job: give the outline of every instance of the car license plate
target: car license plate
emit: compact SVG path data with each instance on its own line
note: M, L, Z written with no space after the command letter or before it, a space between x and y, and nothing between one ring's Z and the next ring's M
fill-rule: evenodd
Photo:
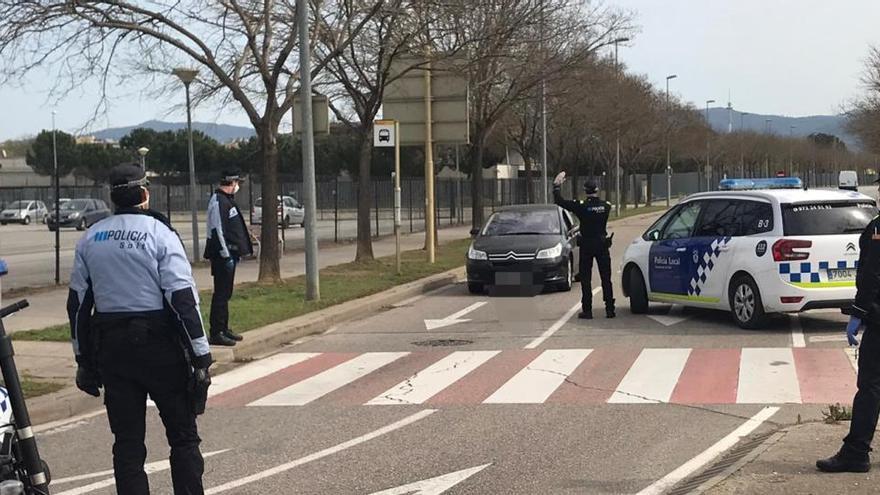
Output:
M857 270L854 268L847 268L845 269L828 269L828 281L851 281L855 280Z
M521 285L524 281L524 274L520 272L496 272L495 277L495 281L496 285Z

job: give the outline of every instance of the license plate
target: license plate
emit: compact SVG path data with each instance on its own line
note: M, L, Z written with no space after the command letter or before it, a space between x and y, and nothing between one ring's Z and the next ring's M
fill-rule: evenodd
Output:
M846 269L828 269L828 281L850 281L855 280L857 270L853 268L848 268Z
M496 272L495 277L495 281L496 285L521 285L525 278L523 273L519 272Z

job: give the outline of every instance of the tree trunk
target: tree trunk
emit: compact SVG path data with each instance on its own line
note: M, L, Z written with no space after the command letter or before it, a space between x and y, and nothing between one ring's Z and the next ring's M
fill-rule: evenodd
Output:
M652 179L652 170L653 169L649 168L646 175L647 186L647 190L646 201L645 205L649 207L652 205L652 196L653 192Z
M532 178L532 164L531 157L525 156L530 154L526 153L522 156L525 170L525 204L533 204Z
M256 128L262 160L261 191L262 198L260 258L258 282L275 283L281 281L277 210L279 190L278 179L278 159L277 127L270 124L264 124Z
M480 229L484 223L482 188L483 157L485 141L485 134L480 130L476 131L474 137L473 146L471 147L469 161L470 161L472 178L472 228L476 229Z
M357 230L357 239L356 262L372 261L374 258L371 235L371 203L372 199L371 168L372 149L371 130L367 129L361 136L359 159Z
M633 196L634 208L638 208L638 202L640 198L640 182L638 178L638 174L634 172L632 175L633 192Z

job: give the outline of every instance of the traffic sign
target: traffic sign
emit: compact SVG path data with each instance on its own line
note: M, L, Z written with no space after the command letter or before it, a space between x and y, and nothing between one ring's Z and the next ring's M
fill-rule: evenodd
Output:
M374 147L394 147L396 142L395 121L393 120L376 120L373 125Z

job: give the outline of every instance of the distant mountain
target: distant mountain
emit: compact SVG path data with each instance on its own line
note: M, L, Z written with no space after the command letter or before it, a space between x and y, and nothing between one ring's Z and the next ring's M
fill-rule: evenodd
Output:
M788 136L790 132L797 137L805 137L814 133L822 133L835 135L845 142L849 148L859 149L860 145L857 138L845 130L845 123L846 117L842 115L822 115L799 117L793 117L745 112L741 112L734 109L730 113L730 120L734 131L739 130L741 124L747 130L765 134L768 130L767 120L771 119L770 132L782 136ZM724 107L709 108L709 121L712 128L718 132L728 132L728 109ZM792 131L791 126L796 126Z
M200 131L211 137L221 143L225 143L239 139L247 139L255 135L254 129L250 128L224 124L193 122L193 129ZM149 128L160 132L167 131L174 131L186 128L186 123L178 123L166 122L155 120L151 120L134 126L111 128L92 133L96 138L106 140L118 140L137 128Z

